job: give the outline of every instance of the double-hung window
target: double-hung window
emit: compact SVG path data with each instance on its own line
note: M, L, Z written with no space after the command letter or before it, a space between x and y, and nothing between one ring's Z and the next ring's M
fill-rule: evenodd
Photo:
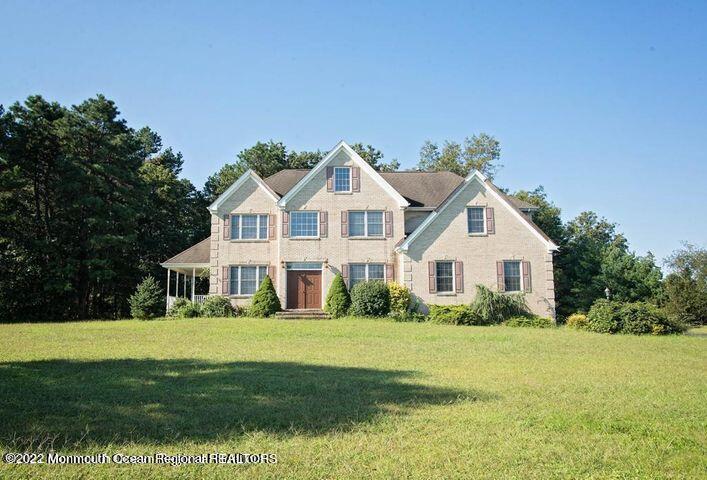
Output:
M233 240L264 240L268 239L268 229L269 215L253 215L255 214L244 215L231 215L231 234L230 238Z
M506 292L517 292L522 290L521 263L520 261L503 261L504 279L504 288Z
M486 233L485 211L485 207L467 207L467 212L468 234L482 234Z
M290 213L291 225L291 237L316 238L319 236L319 212L315 211L294 211Z
M229 290L231 295L246 296L250 296L254 294L260 284L267 274L267 266L231 266L229 274L230 285Z
M351 167L334 167L334 192L351 192Z
M454 262L450 261L437 261L435 265L436 271L436 289L438 293L454 292Z
M350 280L349 281L349 288L353 288L355 284L360 282L377 280L384 281L385 277L385 266L381 263L372 263L368 264L350 264L349 269Z
M351 211L348 213L349 225L349 237L382 237L384 232L383 227L383 218L384 216L382 211Z

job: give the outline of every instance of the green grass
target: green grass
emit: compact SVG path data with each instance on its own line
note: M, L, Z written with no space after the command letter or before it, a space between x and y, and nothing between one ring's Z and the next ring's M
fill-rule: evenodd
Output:
M354 319L323 321L290 321L239 319L173 319L147 322L135 321L0 325L0 451L34 450L52 447L62 453L149 453L271 452L278 455L277 465L235 466L47 466L0 465L0 477L55 476L70 478L201 477L234 478L705 478L707 459L707 329L693 330L690 335L661 337L608 336L564 329L536 329L497 327L461 327Z

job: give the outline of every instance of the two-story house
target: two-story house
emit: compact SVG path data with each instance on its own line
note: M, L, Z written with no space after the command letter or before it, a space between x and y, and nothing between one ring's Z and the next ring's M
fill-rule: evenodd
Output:
M312 170L284 170L264 179L251 171L245 173L211 205L211 237L162 263L170 271L193 276L198 269L208 267L210 273L209 294L229 296L234 304L247 304L265 275L270 275L283 305L286 309L320 309L335 274L341 273L350 288L358 282L368 280L396 281L407 285L422 305L471 303L478 283L503 292L525 292L528 305L535 314L554 317L553 253L558 247L530 220L534 207L504 194L479 172L475 171L463 178L449 172L377 172L342 140Z

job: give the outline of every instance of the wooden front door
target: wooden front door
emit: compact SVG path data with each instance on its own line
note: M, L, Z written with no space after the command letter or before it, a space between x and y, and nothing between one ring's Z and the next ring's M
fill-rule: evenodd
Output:
M289 270L287 273L287 309L320 309L322 292L321 287L321 271L295 270Z

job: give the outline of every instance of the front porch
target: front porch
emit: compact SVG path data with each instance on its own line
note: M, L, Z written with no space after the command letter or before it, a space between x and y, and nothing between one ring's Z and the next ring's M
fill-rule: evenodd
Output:
M166 278L166 309L169 310L178 298L185 298L195 303L203 303L208 295L209 283L209 247L210 237L172 257L160 265L167 269Z

